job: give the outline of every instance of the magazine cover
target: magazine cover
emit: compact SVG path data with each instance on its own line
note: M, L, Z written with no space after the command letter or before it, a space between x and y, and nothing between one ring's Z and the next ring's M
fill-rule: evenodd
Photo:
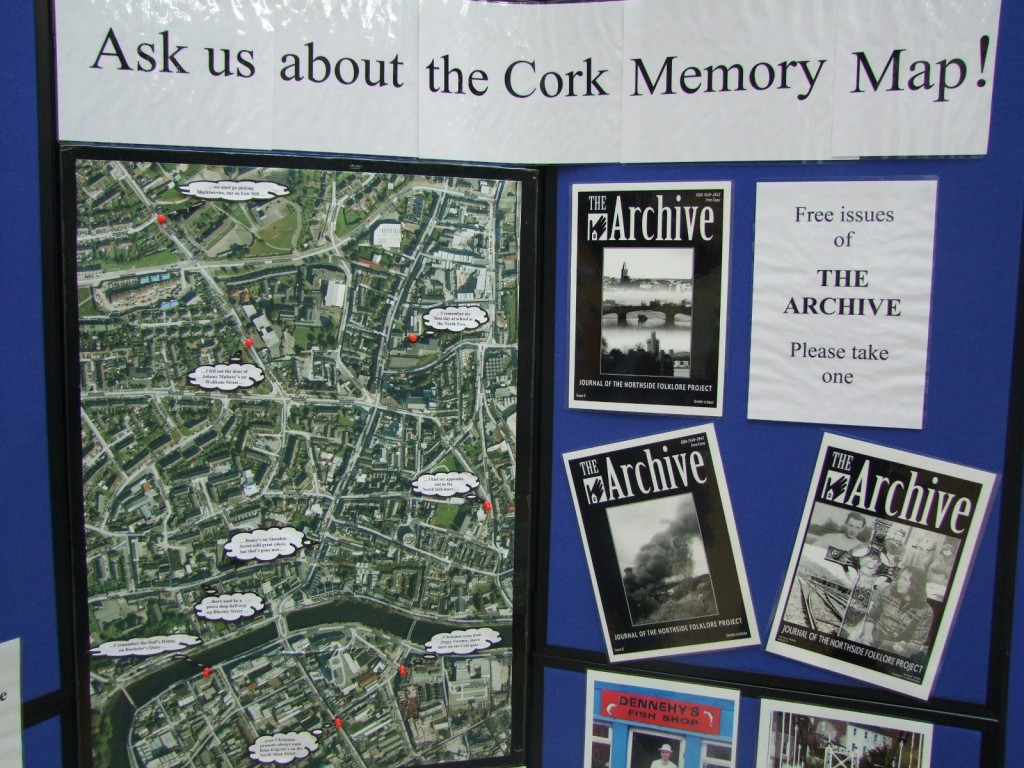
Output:
M628 675L587 670L587 714L583 768L683 768L690 766L734 768L739 707L739 691Z
M714 416L722 414L722 398L730 221L730 184L726 182L573 185L569 406L576 408Z
M766 650L921 698L929 696L991 498L996 477L988 472L826 433L823 439L800 527Z
M928 768L931 764L932 724L871 714L775 700L763 699L761 703L756 768L819 768L823 766L858 768L864 766L883 768Z
M697 427L563 454L610 659L614 662L757 644L758 636L732 511L713 425Z

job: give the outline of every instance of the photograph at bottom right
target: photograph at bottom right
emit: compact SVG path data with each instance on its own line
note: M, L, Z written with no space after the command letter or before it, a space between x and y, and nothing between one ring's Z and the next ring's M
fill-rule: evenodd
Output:
M929 768L931 762L932 724L847 710L842 710L763 698L761 702L756 768Z

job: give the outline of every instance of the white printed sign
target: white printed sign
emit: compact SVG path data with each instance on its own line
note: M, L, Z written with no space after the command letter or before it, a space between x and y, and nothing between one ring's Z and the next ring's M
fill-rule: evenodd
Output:
M935 180L906 181L758 183L757 201L748 418L755 419L912 428L922 428L930 305L936 187Z
M21 684L20 677L21 662L20 647L20 639L16 638L0 644L0 753L4 759L3 764L11 768L19 768L23 765L22 758Z
M436 634L425 644L426 651L440 655L452 654L463 655L487 649L501 641L500 633L487 627L462 630L457 630Z
M387 0L383 2L312 3L289 0L275 4L274 58L268 62L266 75L273 83L273 146L314 151L400 156L417 156L418 146L416 131L418 87L421 70L417 60L418 0Z
M129 0L108 0L96 3L60 0L55 7L58 113L58 128L60 140L180 146L210 146L260 150L273 145L274 82L268 69L275 47L274 27L265 4L234 4L227 6L194 2L173 3L166 0L140 5Z
M228 364L208 365L200 366L190 373L188 377L189 383L202 389L230 392L240 389L244 389L252 387L264 380L265 376L262 370L255 365L238 363L233 362Z
M435 496L447 498L468 493L479 486L479 479L470 472L443 472L440 473L421 475L412 483L413 492L428 496Z
M424 315L424 323L431 328L455 331L476 329L489 320L486 310L476 305L470 305L463 307L440 307L432 309Z
M949 154L954 145L963 154L985 154L987 150L1000 0L975 0L969 3L950 0L922 3L918 0L840 0L837 33L835 107L833 126L833 154L871 156Z
M434 0L421 5L420 156L441 159L463 159L486 143L488 160L499 162L572 163L619 156L619 84L622 35L622 2L556 5L491 3L472 0Z
M124 640L106 641L90 651L93 657L123 657L127 656L148 657L182 650L200 643L200 639L192 635L174 634L132 638Z
M63 141L323 152L510 163L658 162L818 159L862 155L984 154L987 146L1000 0L722 0L712 3L636 0L596 3L508 3L474 0L348 0L344 2L208 3L201 0L154 0L150 2L55 0L59 139Z
M266 736L260 736L249 748L250 757L253 761L278 765L287 765L294 761L308 756L319 748L319 743L314 732L288 732L274 734Z
M622 104L623 162L666 162L705 159L725 160L816 159L831 157L831 129L834 68L830 65L835 43L835 2L800 0L787 3L785 10L770 2L680 3L676 0L646 0L626 3Z
M304 547L312 543L302 532L292 527L259 529L237 533L224 545L224 552L226 556L246 562L253 560L268 562L278 558L294 555Z

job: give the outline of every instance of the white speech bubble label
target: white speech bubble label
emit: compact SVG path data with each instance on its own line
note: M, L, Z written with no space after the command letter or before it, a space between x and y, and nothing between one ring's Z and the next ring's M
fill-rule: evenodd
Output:
M95 657L120 657L137 656L146 657L171 652L177 652L189 647L197 645L201 642L199 638L191 635L175 634L105 642L90 651L91 655Z
M482 307L475 305L459 306L440 307L432 309L423 316L424 323L428 326L435 329L453 331L472 330L478 328L489 321L488 313Z
M311 732L288 732L259 737L249 748L250 758L260 763L284 765L301 758L305 758L320 746L316 738Z
M248 532L236 533L224 546L225 555L243 561L257 560L264 562L272 561L279 557L293 555L303 547L311 543L302 532L292 527L259 529Z
M427 651L435 654L442 655L452 654L463 655L487 649L501 641L500 633L490 628L485 627L465 630L458 630L436 634L424 645Z
M189 374L189 384L193 385L205 390L232 391L242 388L250 388L263 381L265 377L264 371L253 364L230 363L211 366L207 365L200 366Z
M290 194L290 190L284 186L270 181L252 181L221 180L217 181L195 181L179 186L179 190L182 194L207 199L217 199L231 201L268 200Z
M412 484L413 491L422 495L431 496L448 497L466 493L479 486L479 479L470 472L444 472L440 473L422 475L416 478Z
M195 606L195 610L198 617L210 621L235 621L245 618L250 618L264 609L264 601L260 596L253 593L236 593L222 595L208 596Z

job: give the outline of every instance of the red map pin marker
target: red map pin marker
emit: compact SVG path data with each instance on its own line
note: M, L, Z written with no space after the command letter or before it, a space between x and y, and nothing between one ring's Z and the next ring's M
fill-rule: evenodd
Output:
M253 342L251 338L246 338L244 343L245 343L246 348L251 349L253 345Z
M490 512L492 509L492 503L488 500L483 501L483 506L484 510Z
M340 718L335 718L334 723L334 724L337 729L341 729L343 724L342 718L338 717Z
M399 672L400 676L405 677L407 673L407 670L405 665L400 665L399 668Z
M211 668L207 667L205 667L202 672L202 676L205 678L209 678L212 672Z
M167 217L163 214L158 214L156 218L157 218L158 223L162 225L167 223Z
M410 343L417 343L418 339L418 335L414 333L410 333L407 338Z

